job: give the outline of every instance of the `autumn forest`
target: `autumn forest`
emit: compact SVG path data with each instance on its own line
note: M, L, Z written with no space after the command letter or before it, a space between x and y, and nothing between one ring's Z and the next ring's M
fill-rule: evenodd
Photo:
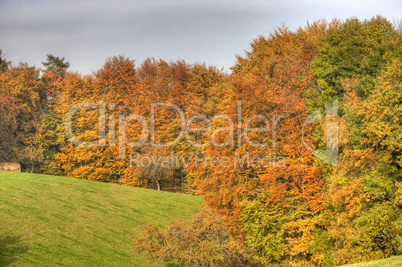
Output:
M189 64L182 60L168 62L161 59L149 58L143 62L137 62L123 55L107 58L102 68L87 76L70 71L68 59L48 54L41 67L12 62L0 54L0 162L20 163L22 171L64 176L101 182L202 196L204 204L189 223L172 221L164 230L154 225L144 225L142 235L133 241L133 247L147 257L187 264L191 266L330 266L385 258L402 253L402 25L378 16L368 20L351 19L313 22L293 31L282 25L268 35L254 39L244 56L238 56L229 73L205 64Z

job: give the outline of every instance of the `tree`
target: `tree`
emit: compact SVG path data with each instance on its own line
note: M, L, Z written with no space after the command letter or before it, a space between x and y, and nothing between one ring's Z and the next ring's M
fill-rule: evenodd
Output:
M375 82L375 86L372 93L365 102L365 107L361 113L366 115L364 119L365 123L365 131L368 135L368 141L381 149L390 152L393 156L393 161L402 169L402 130L401 132L402 118L402 62L396 59L390 63L380 76Z
M266 132L258 131L248 133L253 143L263 143L267 145L256 147L250 144L243 133L241 137L241 143L222 148L211 146L204 149L203 154L208 158L238 155L242 157L261 158L272 154L271 160L262 166L250 164L238 165L231 168L197 168L192 165L190 173L200 194L204 197L205 203L216 212L224 215L233 235L240 239L244 239L247 245L257 252L252 256L263 265L273 265L283 263L295 264L303 262L321 263L323 253L317 253L316 258L312 257L314 249L296 249L295 245L309 247L314 242L316 251L319 246L310 236L316 234L317 227L313 226L306 231L304 239L297 239L304 233L294 234L296 228L310 222L319 225L320 221L317 217L323 209L321 192L324 184L321 173L321 167L316 166L314 157L304 149L301 140L302 125L308 115L303 94L313 83L313 77L309 68L310 59L317 53L319 41L329 27L326 22L318 22L292 33L285 27L279 28L267 38L260 37L252 42L252 49L244 59L239 57L226 89L224 99L220 104L221 111L230 116L236 123L234 128L244 127L247 118L257 114L269 119L270 127ZM241 100L242 121L236 119L238 109L238 100ZM253 128L262 127L262 121L254 120L248 125ZM227 140L228 132L222 134L221 140ZM306 138L313 139L307 131ZM276 122L274 127L271 121ZM288 249L292 247L293 252Z
M248 258L250 250L237 240L233 239L224 220L209 210L205 209L194 215L190 223L180 222L171 222L163 232L154 225L147 225L143 226L144 235L134 239L135 248L140 252L153 258L159 259L166 262L171 261L188 264L192 266L259 266L258 263Z
M65 74L67 69L70 67L70 63L68 62L69 61L65 62L65 57L60 58L51 54L47 54L47 57L45 62L42 62L47 71L50 71L56 74L57 76L64 77Z
M342 264L388 257L394 253L400 253L398 242L398 234L401 230L401 211L395 203L397 189L396 185L400 175L395 166L389 165L390 155L381 151L353 149L346 149L341 157L340 164L335 167L331 175L327 179L327 189L324 193L326 210L325 217L330 219L326 222L328 235L333 241L331 252L334 264Z
M399 150L398 135L400 120L398 102L400 98L397 92L400 88L400 67L395 59L400 57L400 39L391 24L381 16L364 21L349 19L339 27L329 30L327 35L323 38L319 48L319 53L311 63L312 72L316 75L315 83L305 95L309 110L313 111L336 99L340 104L340 160L336 167L327 166L324 171L326 184L323 191L327 234L334 242L329 248L333 264L341 264L386 257L398 250L398 231L400 231L400 211L395 202L396 187L400 178L397 171ZM316 132L315 138L318 146L322 146L324 139L322 134Z
M40 114L39 103L39 93L42 82L38 79L39 71L33 67L29 67L26 63L20 63L17 67L9 66L7 70L0 73L0 109L2 120L0 128L0 140L1 150L0 155L3 156L2 161L18 161L17 153L21 150L26 146L25 140L37 131Z
M44 145L45 144L44 140L41 140L42 136L40 134L36 134L29 137L24 140L25 147L18 152L18 154L19 162L26 167L26 172L30 172L33 173L36 165L38 168L40 165L44 163L45 156L44 154L45 150Z
M152 149L141 149L141 153L140 157L147 158L144 160L139 161L144 164L136 166L138 178L138 180L150 187L156 188L159 192L161 190L168 191L172 191L176 192L181 191L182 175L182 169L172 160L172 156L174 156L173 151L165 148L154 148Z
M90 147L82 147L72 144L69 140L64 140L59 152L55 156L57 166L65 175L80 178L109 182L117 182L121 179L127 179L126 175L133 175L132 171L129 167L128 155L132 150L128 147L125 159L119 159L119 143L118 126L120 122L121 115L127 116L134 110L135 103L137 76L134 61L122 56L108 58L105 65L95 73L95 77L67 73L60 85L60 95L57 99L55 112L59 114L57 118L65 118L67 113L74 105L85 102L94 104L98 107L103 104L105 109L95 108L81 108L71 120L72 131L79 140L88 142L95 141L97 145ZM104 115L106 121L111 116L115 118L114 126L109 125L108 132L105 123L99 120L99 115ZM131 128L127 125L127 135L131 137ZM99 140L99 130L104 133ZM64 129L60 132L65 139Z
M6 59L3 58L3 53L1 49L0 50L0 71L4 72L5 71L6 71L11 63L11 62L6 60Z

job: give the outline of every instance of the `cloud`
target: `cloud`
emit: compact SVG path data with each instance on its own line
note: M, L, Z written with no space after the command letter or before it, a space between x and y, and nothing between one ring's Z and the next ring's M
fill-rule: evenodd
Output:
M334 17L346 18L355 15L361 18L368 18L378 13L384 13L392 21L392 15L398 13L396 1L342 1L334 3L334 1L263 1L256 0L246 1L234 0L212 1L157 0L117 1L6 1L0 1L0 47L12 61L24 61L39 66L48 53L66 57L71 64L71 69L88 74L101 67L106 58L114 55L123 54L137 60L138 65L147 57L161 58L168 60L184 59L190 63L197 62L204 62L228 69L235 62L235 54L243 54L244 49L248 50L250 42L259 35L266 35L284 22L292 29L305 25L307 20L312 21L323 18L330 19Z

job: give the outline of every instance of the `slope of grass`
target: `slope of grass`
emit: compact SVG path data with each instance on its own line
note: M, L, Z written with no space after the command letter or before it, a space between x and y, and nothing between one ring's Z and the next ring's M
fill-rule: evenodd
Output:
M394 256L396 257L392 257L380 260L371 261L367 262L363 262L354 264L344 265L344 267L384 267L382 266L389 267L397 267L402 266L402 256Z
M133 251L133 237L139 234L141 223L155 223L160 226L164 226L171 220L188 220L202 202L199 197L124 186L63 177L44 175L6 172L0 170L0 266L137 266L163 266L163 264L144 259Z

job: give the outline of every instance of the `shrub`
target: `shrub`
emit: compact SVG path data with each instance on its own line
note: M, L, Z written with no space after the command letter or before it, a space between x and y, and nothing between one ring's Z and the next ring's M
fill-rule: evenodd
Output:
M193 266L257 266L258 264L250 260L251 250L244 245L240 240L236 240L231 236L227 226L223 219L210 211L205 209L194 215L190 223L172 221L163 232L154 225L144 225L143 230L144 234L134 240L134 245L137 250L147 256L167 262L172 261L179 263L184 263Z

